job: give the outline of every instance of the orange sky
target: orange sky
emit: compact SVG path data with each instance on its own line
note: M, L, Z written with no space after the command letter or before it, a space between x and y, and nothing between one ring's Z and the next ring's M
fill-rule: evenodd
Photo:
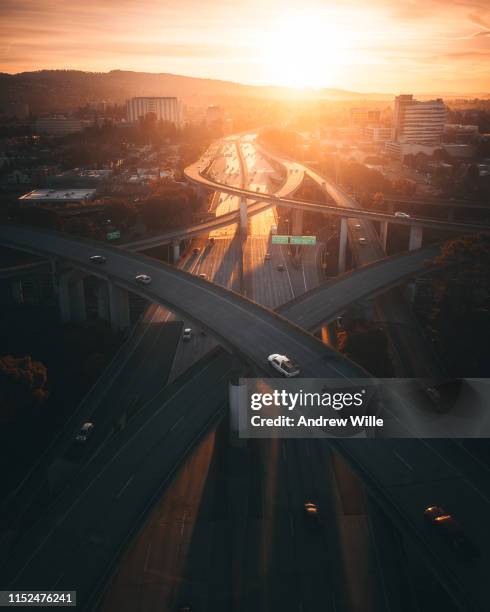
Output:
M97 71L123 69L182 74L259 84L267 83L305 87L334 87L367 92L490 92L490 0L288 0L235 0L231 2L223 0L0 0L0 70L11 73L46 68L67 68Z

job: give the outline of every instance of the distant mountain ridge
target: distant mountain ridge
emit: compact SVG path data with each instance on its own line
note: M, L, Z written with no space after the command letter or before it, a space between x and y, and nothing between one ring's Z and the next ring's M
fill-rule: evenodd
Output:
M14 74L0 73L0 110L13 102L27 102L33 114L71 111L88 103L103 101L121 104L128 98L136 96L178 96L185 104L199 106L214 103L219 103L230 97L244 97L270 99L302 99L311 100L326 99L339 100L392 101L394 94L388 93L362 93L332 88L316 90L296 90L291 88L275 86L259 86L219 80L162 73L152 73L115 70L103 73L72 70L43 70ZM490 94L446 94L447 97L474 97L489 98ZM423 94L421 98L444 96L442 92L438 94Z
M12 102L25 102L29 104L32 113L38 113L73 110L88 103L102 101L121 104L128 98L135 96L178 96L185 104L198 105L217 103L225 97L282 98L290 98L317 99L321 98L342 99L392 99L392 94L365 94L335 89L309 90L295 90L290 88L273 86L258 86L218 80L184 76L165 73L150 73L115 70L105 73L77 71L73 70L43 70L14 74L0 73L0 108Z

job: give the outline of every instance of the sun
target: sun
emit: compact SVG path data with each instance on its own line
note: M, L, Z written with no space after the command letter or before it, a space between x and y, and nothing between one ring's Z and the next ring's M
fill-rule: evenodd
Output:
M273 25L270 31L264 34L263 39L259 45L261 49L261 60L267 82L295 88L319 88L329 86L338 74L342 64L350 54L346 33L339 30L324 14L309 13L307 14L291 14Z

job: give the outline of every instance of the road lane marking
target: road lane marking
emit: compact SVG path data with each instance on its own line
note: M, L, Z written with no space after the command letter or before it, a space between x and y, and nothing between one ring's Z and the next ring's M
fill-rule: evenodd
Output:
M134 478L134 475L132 475L127 481L124 485L119 492L116 497L116 499L119 499L125 490L129 485Z
M182 415L173 425L170 429L169 431L173 431L184 418L184 415Z
M397 452L393 450L393 454L399 459L399 461L403 463L409 470L414 471L414 468Z
M144 571L147 572L148 568L148 564L151 552L152 545L151 542L150 542L147 548L147 550L144 567Z

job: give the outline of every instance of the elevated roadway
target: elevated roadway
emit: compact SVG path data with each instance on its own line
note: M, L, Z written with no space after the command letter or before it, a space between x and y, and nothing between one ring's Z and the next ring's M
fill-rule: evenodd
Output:
M486 224L466 223L448 221L417 217L403 218L390 213L370 211L357 207L354 200L339 187L321 177L321 181L325 184L325 189L330 197L335 201L337 205L315 203L290 198L275 194L261 194L260 201L267 202L271 205L278 205L320 213L326 213L346 218L346 207L349 211L349 217L355 218L368 219L375 221L388 221L392 223L409 226L414 226L458 233L465 232L490 231L490 226ZM191 181L213 190L217 190L244 197L248 199L257 200L257 194L247 189L227 186L201 174L200 165L197 163L187 167L184 171L187 178ZM297 170L301 177L301 172Z
M362 299L374 297L378 294L383 293L413 276L437 267L432 261L440 252L440 246L435 245L386 258L355 269L343 275L337 277L299 296L287 303L278 307L276 311L298 325L311 331L318 329L322 324L329 321L353 304Z

